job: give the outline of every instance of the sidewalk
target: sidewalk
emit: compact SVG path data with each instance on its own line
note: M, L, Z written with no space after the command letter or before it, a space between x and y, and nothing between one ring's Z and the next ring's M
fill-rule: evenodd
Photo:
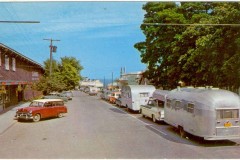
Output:
M28 106L31 103L29 102L24 102L20 103L17 105L10 107L4 111L0 113L0 136L15 123L17 122L14 118L15 114L17 109L20 108Z

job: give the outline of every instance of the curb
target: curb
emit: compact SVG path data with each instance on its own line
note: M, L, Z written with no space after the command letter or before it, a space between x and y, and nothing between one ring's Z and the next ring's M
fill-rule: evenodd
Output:
M23 107L28 106L30 102L22 102L18 104L13 106L9 107L0 113L0 136L1 136L16 123L15 116L14 118L17 109Z

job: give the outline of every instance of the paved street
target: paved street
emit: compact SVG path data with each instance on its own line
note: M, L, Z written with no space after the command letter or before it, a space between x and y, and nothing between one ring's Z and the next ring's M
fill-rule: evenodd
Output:
M1 146L0 153L0 159L11 158L17 159L22 158L56 158L66 158L71 159L76 158L81 159L86 158L117 159L115 158L134 159L139 159L168 158L166 159L175 158L179 159L184 158L205 158L213 158L217 159L224 158L240 158L239 149L240 140L228 141L224 141L204 142L195 137L191 136L186 139L180 138L179 134L175 131L173 127L163 123L154 123L149 119L143 118L140 114L127 112L126 109L116 107L106 102L95 96L88 96L87 94L75 91L73 100L67 103L69 113L65 117L48 119L36 123L30 122L18 122L13 119L16 107L6 113L0 115L0 142Z

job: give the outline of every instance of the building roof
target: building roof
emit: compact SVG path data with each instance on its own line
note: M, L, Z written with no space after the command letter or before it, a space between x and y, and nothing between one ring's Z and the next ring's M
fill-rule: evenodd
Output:
M18 56L21 56L19 57L23 58L28 61L34 64L43 69L45 68L40 64L41 63L36 62L29 58L20 53L9 47L1 43L0 42L0 47L1 47L5 48L9 50Z

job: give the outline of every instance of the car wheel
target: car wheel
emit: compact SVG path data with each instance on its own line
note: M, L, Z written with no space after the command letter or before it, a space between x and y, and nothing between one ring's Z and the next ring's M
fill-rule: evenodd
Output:
M41 117L41 115L39 114L37 114L33 116L33 121L36 122L40 121Z
M142 112L141 108L139 111L139 114L143 113Z
M59 112L61 113L58 113L58 118L62 118L63 117L63 113Z

